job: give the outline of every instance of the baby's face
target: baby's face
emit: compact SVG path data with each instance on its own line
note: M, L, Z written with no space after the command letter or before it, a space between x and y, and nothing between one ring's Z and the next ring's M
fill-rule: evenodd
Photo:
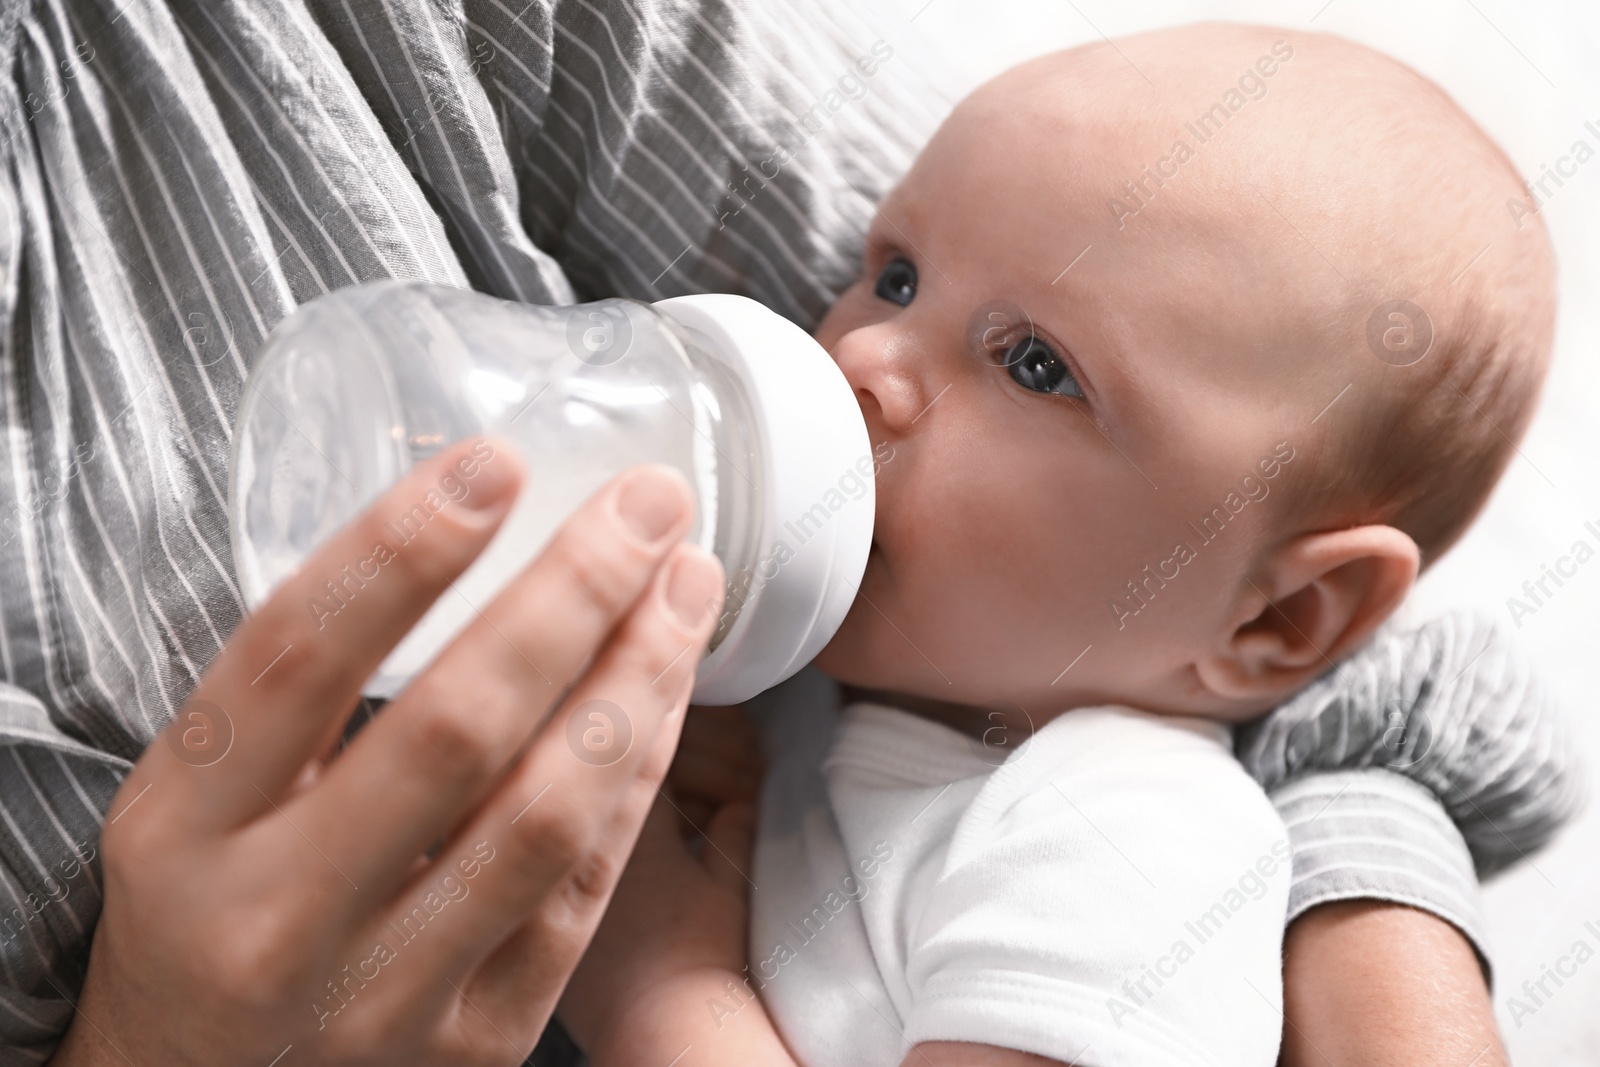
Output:
M1155 710L1217 714L1191 667L1263 607L1250 582L1259 551L1289 524L1277 508L1287 482L1310 474L1314 418L1351 377L1342 359L1328 358L1302 319L1334 275L1274 212L1237 180L1239 157L1220 149L1189 161L1137 216L1119 220L1108 201L1172 147L1171 117L1091 119L1096 101L1040 103L1042 88L1021 79L982 90L956 111L883 204L870 230L862 274L832 308L816 332L855 390L875 446L894 448L877 477L877 530L859 598L817 665L843 682L965 704L1010 703L1034 717L1089 703L1127 702Z

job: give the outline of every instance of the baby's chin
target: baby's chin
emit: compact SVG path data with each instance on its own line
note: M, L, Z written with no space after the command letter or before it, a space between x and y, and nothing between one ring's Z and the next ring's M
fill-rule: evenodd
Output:
M948 696L942 685L936 693L923 691L928 688L925 680L906 676L907 665L893 656L876 655L871 651L874 639L883 636L872 624L883 622L871 606L858 599L846 621L830 641L811 661L811 665L842 686L885 694L892 693L930 698Z
M857 653L858 643L851 638L848 615L846 621L833 637L812 660L811 665L837 682L853 685L867 685L871 682L861 680L863 674L871 675L870 671L862 672L862 657Z
M896 681L883 659L872 652L875 636L873 623L881 621L870 604L858 596L837 632L811 661L811 665L840 684L875 689L893 689Z

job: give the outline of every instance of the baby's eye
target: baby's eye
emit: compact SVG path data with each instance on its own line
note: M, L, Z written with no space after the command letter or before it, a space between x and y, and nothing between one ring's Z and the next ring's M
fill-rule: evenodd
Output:
M1030 334L1019 339L1004 351L1004 364L1013 380L1028 390L1082 398L1084 394L1065 362L1055 353L1047 343L1035 335Z
M916 267L904 258L896 257L884 266L880 272L875 285L875 296L903 307L911 303L916 294L917 278Z

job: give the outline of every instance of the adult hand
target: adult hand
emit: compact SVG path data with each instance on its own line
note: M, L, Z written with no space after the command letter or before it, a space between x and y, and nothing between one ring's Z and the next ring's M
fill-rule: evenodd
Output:
M572 516L545 550L447 650L331 760L364 679L485 546L503 519L523 475L511 449L478 439L422 464L323 548L235 631L168 732L148 748L113 801L102 835L105 900L76 1017L55 1064L355 1064L519 1064L531 1049L600 917L669 763L699 659L721 606L722 568L712 556L681 541L692 520L692 494L681 476L655 464L621 473Z

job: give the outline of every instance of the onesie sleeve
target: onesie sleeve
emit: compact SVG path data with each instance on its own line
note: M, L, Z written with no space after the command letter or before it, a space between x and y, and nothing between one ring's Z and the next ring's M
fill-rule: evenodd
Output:
M1264 719L1239 732L1235 750L1247 770L1267 789L1288 828L1295 858L1289 920L1322 903L1359 898L1387 900L1420 908L1451 922L1471 940L1488 970L1477 879L1507 867L1543 846L1580 806L1582 777L1558 710L1526 658L1496 622L1458 611L1414 627L1387 626L1369 643Z
M1281 1028L1281 948L1291 859L1284 827L1260 789L1244 773L1218 737L1121 709L1082 709L1039 733L1032 746L996 773L957 828L941 870L933 872L908 918L906 1043L948 1040L1003 1046L1081 1065L1270 1067L1276 1060Z

